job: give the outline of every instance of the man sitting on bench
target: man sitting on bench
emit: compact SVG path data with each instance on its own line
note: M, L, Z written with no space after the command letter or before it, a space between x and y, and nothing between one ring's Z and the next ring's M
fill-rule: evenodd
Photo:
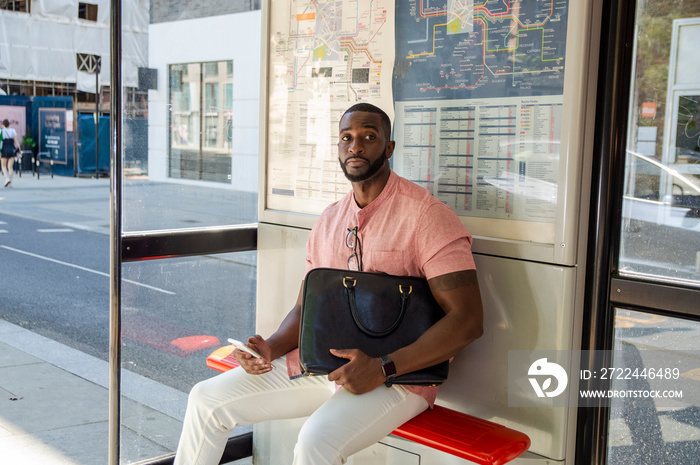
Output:
M333 350L333 354L349 361L326 377L301 377L297 351L301 310L301 295L276 332L266 340L257 335L248 338L248 345L263 356L262 360L238 349L233 353L241 366L199 383L191 391L174 465L193 465L218 464L231 431L237 425L247 425L269 420L310 416L302 427L294 452L294 465L341 464L351 455L379 441L398 427L434 404L438 387L384 385L396 376L431 366L450 359L464 347L481 336L483 329L483 311L471 249L471 237L454 213L425 189L399 176L390 169L389 160L396 144L391 140L391 121L384 111L370 104L360 103L349 108L341 118L338 144L340 165L352 185L352 191L344 198L326 208L312 230L307 245L307 271L319 267L356 270L427 278L432 294L447 314L412 344L380 358L372 358L357 349Z

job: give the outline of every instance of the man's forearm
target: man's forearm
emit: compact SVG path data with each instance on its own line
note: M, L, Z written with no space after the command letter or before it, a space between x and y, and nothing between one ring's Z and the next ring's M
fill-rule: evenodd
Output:
M287 315L275 333L267 340L271 347L273 360L278 358L292 350L298 347L300 318L301 314L301 305L296 305Z
M273 360L278 358L292 350L298 347L299 339L299 332L301 317L301 312L303 292L303 281L302 281L296 303L289 313L287 314L277 330L267 341L271 347Z
M448 314L434 325L415 342L388 355L394 362L399 375L425 368L445 361L456 355L461 349L480 337L482 333L481 325L472 320L467 320L455 314Z
M429 280L431 291L440 305L445 310L446 315L421 336L416 342L389 355L394 362L399 374L407 373L439 363L448 359L457 354L461 349L480 337L483 332L483 309L475 269L443 275Z

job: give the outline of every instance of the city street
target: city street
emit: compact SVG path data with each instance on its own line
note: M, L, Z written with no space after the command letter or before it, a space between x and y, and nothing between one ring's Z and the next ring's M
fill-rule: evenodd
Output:
M109 179L42 176L40 180L26 172L15 177L12 188L0 189L0 392L4 399L0 408L0 447L3 463L49 463L57 465L87 465L106 464L109 323ZM217 374L205 365L206 356L229 337L244 338L254 331L255 312L256 252L132 262L122 265L122 285L121 458L130 463L171 453L177 444L189 390L195 382ZM221 225L256 221L256 195L213 186L150 182L144 178L124 180L124 231ZM238 434L249 432L251 428L241 428Z
M32 204L28 195L19 195L20 189L5 190L0 205L0 311L2 319L103 360L108 360L109 298L109 258L108 213L108 187L102 180L84 179L71 181L79 186L84 186L82 199L75 194L82 188L71 188L74 198L61 188L50 193L48 181L29 178L16 183L30 184L43 194ZM205 364L206 355L231 337L244 339L255 331L255 252L211 256L178 258L127 263L122 267L122 330L123 344L122 363L124 368L185 392L197 381L215 374ZM219 195L223 203L231 192L188 188L187 200L174 198L177 186L166 186L170 196L150 200L158 207L170 201L184 207L175 215L191 227L196 222L210 222L216 211L203 212L204 219L200 221L193 206ZM23 203L23 217L2 212L11 211L10 194ZM146 210L142 217L154 225L158 223L157 216ZM42 221L27 216L47 216L52 221ZM139 199L132 189L131 206ZM101 208L97 206L98 196L102 199ZM53 206L51 213L45 214L49 206ZM104 219L94 218L104 213Z

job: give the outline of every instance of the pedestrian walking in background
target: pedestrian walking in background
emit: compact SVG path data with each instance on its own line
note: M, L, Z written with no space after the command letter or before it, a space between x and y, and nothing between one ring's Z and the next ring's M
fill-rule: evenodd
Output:
M12 180L14 169L14 162L17 150L20 150L20 146L15 128L10 128L10 121L4 118L1 130L2 147L1 162L2 172L5 178L4 187L10 187Z

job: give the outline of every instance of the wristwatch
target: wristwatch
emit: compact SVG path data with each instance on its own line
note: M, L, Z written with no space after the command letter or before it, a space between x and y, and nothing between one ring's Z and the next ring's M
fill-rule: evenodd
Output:
M394 362L386 355L382 355L384 356L380 356L382 372L386 379L385 386L387 387L391 387L396 376L396 368Z

